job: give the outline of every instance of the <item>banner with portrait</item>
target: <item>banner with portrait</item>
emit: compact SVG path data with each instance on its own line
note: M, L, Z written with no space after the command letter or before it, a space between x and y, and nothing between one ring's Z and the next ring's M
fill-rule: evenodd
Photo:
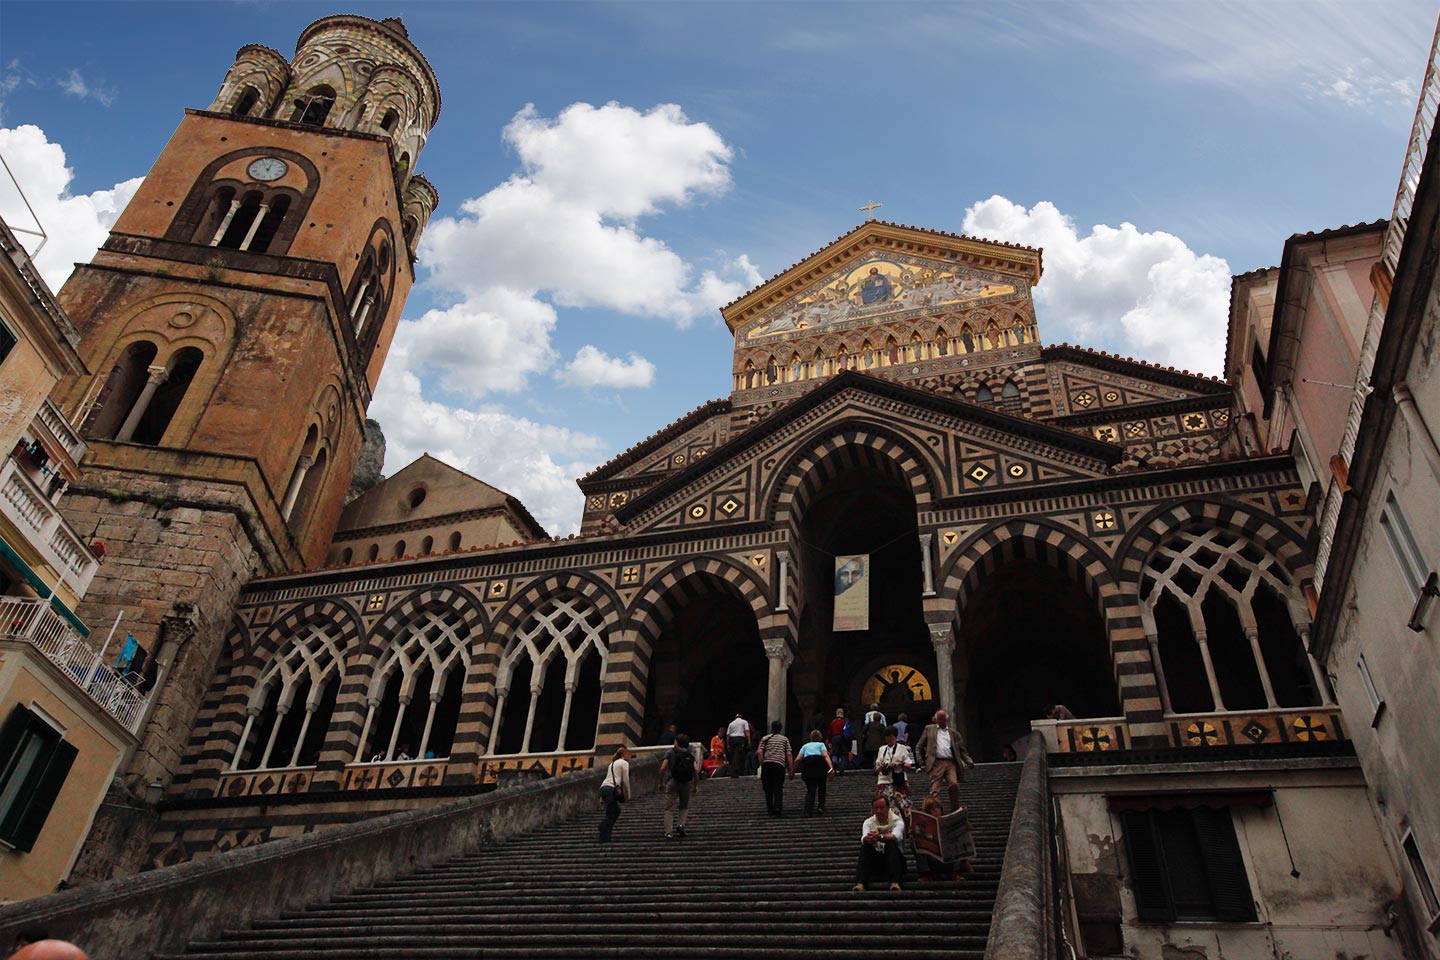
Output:
M833 626L834 631L856 631L869 629L869 603L870 567L868 554L835 557L834 605Z

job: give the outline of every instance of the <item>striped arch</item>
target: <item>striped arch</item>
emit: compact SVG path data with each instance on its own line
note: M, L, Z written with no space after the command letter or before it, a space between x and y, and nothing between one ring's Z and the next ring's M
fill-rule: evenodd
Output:
M576 571L565 571L537 579L518 592L496 618L483 646L472 663L472 672L487 679L473 694L467 683L465 714L462 718L468 737L473 736L477 754L487 751L495 725L498 701L497 678L502 658L525 618L551 598L582 597L596 612L598 619L610 632L606 672L602 677L601 726L603 721L606 680L614 662L616 645L619 641L619 628L623 619L622 604L612 587L592 575ZM597 751L600 745L600 737L597 730Z
M1158 683L1141 621L1134 580L1124 584L1115 577L1111 562L1093 542L1076 532L1045 521L1029 519L1013 519L990 526L967 541L941 571L938 578L940 599L931 607L953 604L962 611L982 581L1009 561L1024 558L1049 565L1075 580L1090 594L1105 625L1121 708L1130 724L1133 741L1138 747L1166 742Z
M1134 524L1117 551L1122 575L1129 581L1138 581L1142 569L1163 540L1173 533L1187 528L1216 527L1228 530L1251 541L1277 559L1296 584L1302 584L1313 578L1313 561L1303 539L1299 534L1279 523L1274 517L1234 501L1196 498L1159 507Z
M488 632L487 618L478 597L464 586L450 586L418 589L393 605L348 658L329 731L319 759L317 770L339 770L357 757L370 705L371 686L380 660L394 637L408 625L424 618L428 610L439 609L460 614L453 628L468 639L470 667L465 689L468 696L472 682L478 682L476 667ZM459 752L473 749L473 745L461 746L461 731L474 707L467 699L457 731L452 760Z
M235 673L250 647L251 639L245 623L236 617L225 637L220 658L211 677L211 683L200 703L196 724L186 745L186 757L176 781L184 786L187 797L212 796L218 786L219 776L233 755L243 729L248 695L245 689L234 684Z
M691 601L722 594L742 600L755 615L763 642L773 631L769 587L756 573L722 557L701 557L680 561L651 577L630 605L624 635L611 643L611 654L603 684L597 748L637 742L643 726L646 695L654 647L666 627L674 620L680 608Z
M622 605L613 588L595 576L577 571L566 571L541 578L526 585L495 618L492 633L502 646L511 638L523 618L548 597L568 593L583 597L595 607L607 624L618 623Z
M778 522L796 524L816 495L844 470L854 467L874 467L892 475L913 493L919 510L932 502L940 489L938 478L944 474L939 464L889 426L866 421L849 420L843 424L824 427L800 442L800 449L772 474L766 498L767 514Z

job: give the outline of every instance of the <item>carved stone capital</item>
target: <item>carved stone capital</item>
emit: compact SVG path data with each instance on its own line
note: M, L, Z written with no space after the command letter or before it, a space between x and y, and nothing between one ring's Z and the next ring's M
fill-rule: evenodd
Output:
M168 377L168 368L163 365L155 365L147 367L147 382L158 385L163 383Z
M937 651L944 650L948 652L953 652L955 645L955 640L953 624L949 623L932 623L927 625L930 632L932 645Z
M786 669L794 662L794 655L790 650L788 642L784 638L762 639L767 658L771 660L780 660Z

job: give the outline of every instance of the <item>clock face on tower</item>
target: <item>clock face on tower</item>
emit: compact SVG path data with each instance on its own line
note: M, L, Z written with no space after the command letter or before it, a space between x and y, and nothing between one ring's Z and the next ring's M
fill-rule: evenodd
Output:
M284 176L288 169L287 164L282 159L271 157L262 157L252 162L248 168L249 175L257 180L266 181L274 181Z

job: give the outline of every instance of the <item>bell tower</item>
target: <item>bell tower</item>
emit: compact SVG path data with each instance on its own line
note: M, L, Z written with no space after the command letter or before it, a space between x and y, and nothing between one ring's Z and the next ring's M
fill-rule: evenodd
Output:
M234 600L246 580L322 563L360 451L365 414L414 276L414 250L439 198L414 165L441 110L435 74L400 21L341 15L318 20L302 32L293 59L257 44L242 47L207 109L189 109L94 260L78 267L58 296L82 333L82 355L92 375L60 383L54 398L87 438L90 451L63 507L76 530L104 544L105 560L79 611L91 625L119 621L150 652L160 692L126 776L129 786L169 782L227 629Z

